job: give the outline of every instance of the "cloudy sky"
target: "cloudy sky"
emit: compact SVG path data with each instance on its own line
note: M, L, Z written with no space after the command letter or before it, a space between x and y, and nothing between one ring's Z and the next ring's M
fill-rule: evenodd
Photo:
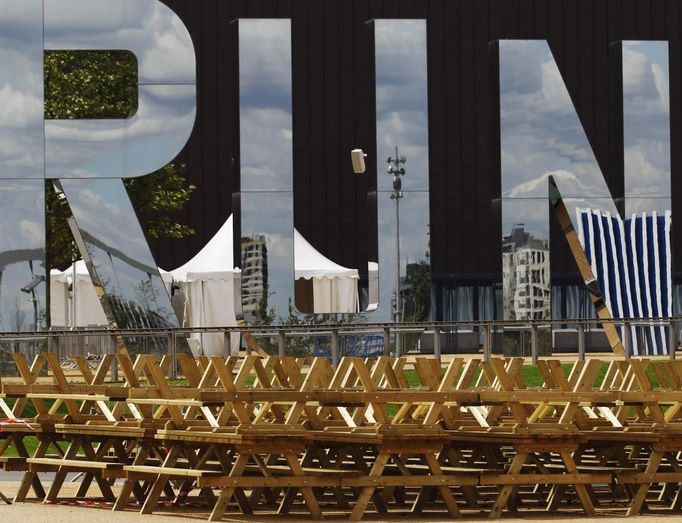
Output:
M564 197L573 199L590 198L605 198L606 211L614 212L613 206L608 203L609 192L547 43L543 41L501 41L500 46L500 82L503 214L504 234L514 222L532 223L535 230L542 229L537 220L543 221L535 208L528 206L527 211L517 216L515 209L523 210L524 206L508 207L506 213L504 202L509 198L547 198L546 176L553 174ZM670 157L667 42L624 42L623 49L624 142L626 213L665 206L670 196Z
M0 290L0 331L9 331L29 329L34 320L32 296L19 290L31 282L35 274L44 274L44 269L41 265L40 256L34 255L33 272L27 259L21 262L5 264L14 258L9 251L28 249L39 250L43 248L44 240L44 214L43 181L39 179L35 180L6 180L0 180L0 207L3 219L0 223L0 237L2 244L0 275L2 283ZM45 305L45 285L41 284L36 287L36 297L40 304Z
M626 199L626 214L651 210L662 210L669 209L671 192L669 81L668 48L667 42L640 42L623 42L623 101L625 189Z

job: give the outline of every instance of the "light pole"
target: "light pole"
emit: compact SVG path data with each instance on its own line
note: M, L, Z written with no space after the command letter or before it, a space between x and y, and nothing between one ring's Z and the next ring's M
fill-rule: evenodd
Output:
M399 202L403 197L401 177L405 175L406 171L402 166L406 161L406 157L399 155L398 147L396 145L395 150L395 158L388 156L387 161L389 165L387 172L389 175L393 175L393 192L389 198L395 201L396 217L395 221L396 227L396 281L394 319L395 323L399 323L401 319L400 275L400 232L399 209ZM400 334L396 331L396 357L401 356L401 349Z

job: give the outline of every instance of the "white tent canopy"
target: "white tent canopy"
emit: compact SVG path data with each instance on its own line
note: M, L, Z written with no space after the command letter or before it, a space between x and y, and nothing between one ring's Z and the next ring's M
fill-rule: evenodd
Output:
M354 313L358 311L359 304L358 299L358 285L359 275L357 270L344 267L328 259L313 247L296 229L294 233L295 237L294 245L295 253L295 279L313 280L313 304L315 313Z
M235 299L240 286L240 270L233 267L233 220L231 215L217 233L196 256L182 266L169 272L159 270L167 288L171 289L171 281L180 287L182 294L173 296L174 306L182 299L179 307L185 327L223 327L236 325L235 310ZM353 313L358 311L358 270L349 269L333 262L314 249L298 231L294 231L295 239L295 279L312 281L314 309L315 313ZM51 314L53 325L73 326L104 325L108 324L87 271L85 264L81 259L64 272L51 271ZM227 352L223 333L194 335L193 352L208 355L223 355ZM68 286L72 279L74 265L77 276L75 304L75 323L72 312L74 304L69 296ZM237 332L231 336L231 350L238 350L239 336Z
M231 215L220 229L196 256L182 266L170 272L173 281L178 283L185 298L183 320L186 327L212 327L235 326L235 290L239 286L234 281L239 275L239 268L233 268L233 220ZM208 356L226 354L224 334L216 333L194 335L193 338L199 343L192 343L193 350ZM235 333L231 335L231 347L233 351L238 349L239 341L239 334Z
M84 261L80 259L64 272L54 269L50 271L50 306L51 322L52 326L69 327L108 326L109 324L93 285Z

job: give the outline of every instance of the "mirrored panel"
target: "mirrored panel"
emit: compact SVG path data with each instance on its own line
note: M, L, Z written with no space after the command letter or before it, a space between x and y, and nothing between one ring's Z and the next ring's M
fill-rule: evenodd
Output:
M426 20L374 20L376 90L377 192L371 196L377 200L379 247L379 260L369 260L368 310L374 311L367 317L367 321L423 321L431 318L431 274L429 254L429 237L428 102L426 40Z
M625 210L626 215L644 211L662 210L641 208L642 198L668 198L668 203L665 209L670 210L671 180L669 74L668 43L661 41L624 41L622 45L623 105L624 170Z
M57 179L70 178L110 178L133 177L145 175L163 167L177 155L185 144L194 123L196 107L195 86L140 86L137 113L128 119L50 120L45 122L46 150L46 177Z
M143 85L194 84L196 80L194 49L190 35L180 18L168 7L158 0L118 0L113 3L109 0L44 0L45 49L124 49L132 51L138 57L139 71L139 83Z
M293 194L289 192L242 192L241 197L241 267L242 311L247 321L257 323L280 323L289 318L290 310L294 305L294 262L292 254L294 249L293 208Z
M46 325L46 292L44 240L44 180L0 180L0 208L2 212L3 220L0 224L0 331L9 332L36 331L44 329Z
M400 320L407 322L428 321L431 317L431 274L429 246L429 193L425 191L406 191L399 204L400 223L398 228L396 220L396 203L388 192L378 192L379 232L379 270L378 274L379 306L375 312L367 316L368 321L377 322L386 322L395 320L397 314ZM400 239L400 293L396 303L397 272L398 264L396 237L399 228Z
M519 199L509 198L502 201L503 233L502 246L503 296L503 318L511 320L546 319L551 318L551 296L549 234L549 202L547 198L529 198Z
M241 191L293 191L292 128L291 23L289 19L240 19L238 23L239 33L240 150L241 160Z
M626 199L626 218L630 217L633 214L640 214L644 212L656 212L659 214L663 214L668 211L670 211L671 201L669 197L630 197Z
M44 178L43 138L43 77L42 0L29 0L18 2L11 0L0 0L0 62L2 66L0 70L0 179L11 179Z
M81 238L84 245L80 245L92 279L99 293L104 295L103 305L108 317L120 328L156 328L178 327L178 320L172 308L169 296L162 280L126 191L121 180L85 180L67 179L62 181L62 186L80 234L74 234L78 243Z
M551 294L549 260L549 234L548 179L552 175L567 206L572 199L574 206L579 206L578 200L589 198L602 211L617 215L616 208L550 49L546 41L520 40L504 40L499 42L502 220L504 319L551 318ZM569 216L574 220L576 208L569 208Z
M137 56L139 91L137 112L129 119L75 120L52 120L45 122L46 170L49 178L116 178L141 176L157 170L173 160L185 144L193 128L196 108L195 54L190 36L180 19L166 6L157 0L123 0L112 5L109 1L45 0L45 50L65 49L82 50L123 49L132 51Z
M563 197L610 197L610 192L593 154L561 75L546 40L501 40L499 46L500 104L502 198L546 198L548 189L546 181L548 174L553 173Z

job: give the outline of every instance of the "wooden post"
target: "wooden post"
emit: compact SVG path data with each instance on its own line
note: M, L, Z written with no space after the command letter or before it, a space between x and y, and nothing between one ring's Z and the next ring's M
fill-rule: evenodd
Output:
M278 354L280 357L284 357L286 353L286 342L285 333L282 329L278 333Z
M492 323L487 323L483 326L484 340L484 361L490 361L492 350L492 342L493 338L492 331Z
M625 321L624 326L623 333L624 343L623 343L625 350L625 359L629 359L632 352L632 334L630 322Z
M676 356L676 342L675 325L673 321L670 321L668 327L668 334L669 354L670 360L674 360Z
M536 323L531 326L531 355L533 364L537 364L538 360L538 329Z

